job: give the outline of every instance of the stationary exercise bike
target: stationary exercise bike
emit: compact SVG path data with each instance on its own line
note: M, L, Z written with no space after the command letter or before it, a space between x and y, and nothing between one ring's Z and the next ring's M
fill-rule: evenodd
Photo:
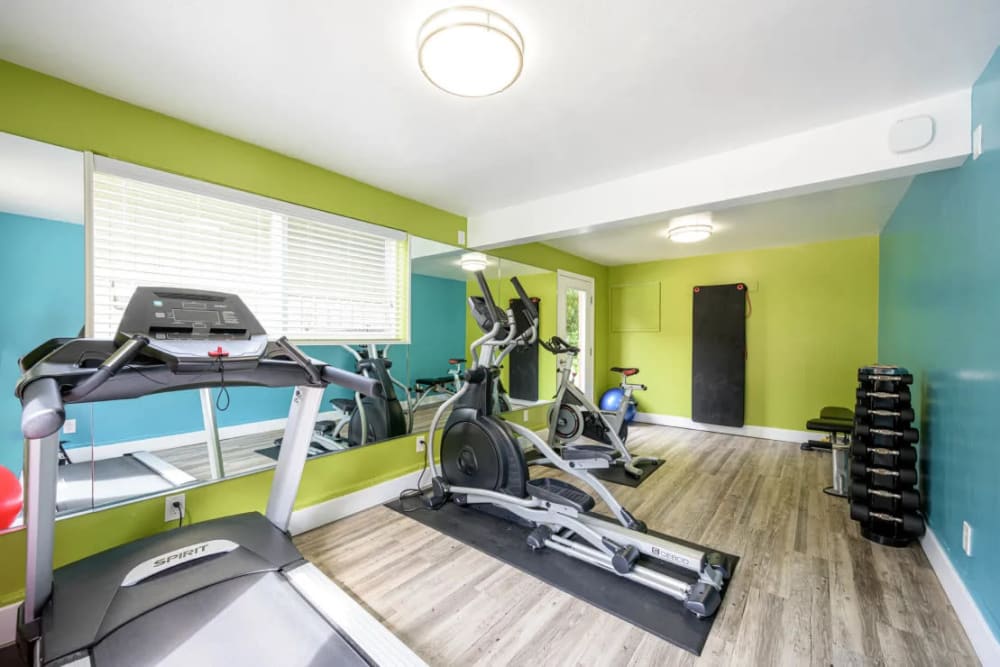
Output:
M548 341L539 341L540 345L557 357L559 382L554 404L549 413L548 445L559 448L585 437L603 444L586 446L607 451L614 459L614 465L620 465L632 477L641 478L645 472L639 466L644 462L655 463L657 459L646 457L633 457L625 444L628 434L628 425L625 415L634 390L646 390L646 385L629 383L628 378L638 374L639 368L624 368L616 367L611 370L622 374L622 400L617 411L605 411L598 408L572 381L572 360L579 352L579 348L570 344L558 336L554 336Z
M434 475L427 506L439 510L450 499L458 504L470 506L532 529L526 541L532 550L551 549L653 589L681 601L688 610L701 618L716 613L728 573L724 556L684 545L647 533L645 524L633 516L589 470L609 467L612 456L567 445L559 453L529 429L490 413L496 366L486 366L479 361L501 358L516 345L533 342L537 334L537 311L516 278L511 280L532 322L526 331L517 333L513 313L498 310L483 273L476 273L483 296L470 298L473 315L484 334L470 346L474 364L467 372L464 387L439 407L430 425L429 442L434 443L443 414L453 409L441 436L439 467L432 446L427 448L427 465ZM555 467L590 488L610 509L612 517L591 512L597 502L587 491L557 478L531 479L517 437L525 438ZM647 562L656 561L690 572L690 581L667 574Z

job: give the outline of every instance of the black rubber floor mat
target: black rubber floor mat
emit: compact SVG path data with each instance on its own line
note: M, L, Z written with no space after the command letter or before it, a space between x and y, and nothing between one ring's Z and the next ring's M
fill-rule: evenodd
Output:
M276 461L278 460L280 452L280 445L275 445L256 450L255 451L256 453L270 458ZM307 455L307 459L316 456L332 452L328 450L318 446L311 446Z
M419 500L407 499L405 512L399 500L389 502L385 506L498 559L696 655L700 655L716 617L699 619L684 609L682 603L653 590L596 567L550 550L532 551L526 544L527 529L491 515L450 503L436 511L418 505ZM695 579L688 572L656 563L656 569L689 581ZM739 558L727 555L729 571L734 572ZM653 531L649 533L692 546L696 545Z
M663 463L662 458L649 461L641 461L636 465L642 472L641 477L634 477L630 474L620 465L613 465L606 469L600 469L590 470L591 474L603 481L630 487L637 487L661 468ZM531 465L548 465L537 451L530 451L525 456L527 462Z

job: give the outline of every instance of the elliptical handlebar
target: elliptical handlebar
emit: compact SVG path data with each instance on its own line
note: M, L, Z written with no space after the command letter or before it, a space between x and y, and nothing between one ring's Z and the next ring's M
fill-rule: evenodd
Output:
M516 276L510 279L522 303L533 321L537 321L539 317L538 311L535 304L527 294L519 280Z
M484 273L481 271L476 271L475 274L477 280L484 299L492 314L497 317L499 317L504 313L498 307L493 296Z

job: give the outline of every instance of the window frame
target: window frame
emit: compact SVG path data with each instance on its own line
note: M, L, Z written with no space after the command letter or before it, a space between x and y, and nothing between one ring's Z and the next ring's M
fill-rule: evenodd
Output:
M97 172L260 209L276 214L337 226L342 229L376 235L401 243L400 269L403 276L400 297L400 338L382 340L312 339L290 338L295 344L324 346L365 343L407 345L411 342L412 277L410 267L410 235L403 231L270 197L86 152L84 164L85 190L84 224L85 246L85 334L92 337L95 327L94 298L94 176ZM284 332L269 332L269 337L281 336Z

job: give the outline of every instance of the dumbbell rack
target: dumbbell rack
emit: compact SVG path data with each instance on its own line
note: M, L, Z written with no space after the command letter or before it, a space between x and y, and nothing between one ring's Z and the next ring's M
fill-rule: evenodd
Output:
M905 368L876 365L859 368L854 430L851 448L851 480L849 492L851 518L859 522L863 537L884 545L902 548L925 533L924 520L920 511L921 497L916 488L917 478L915 445L920 437L918 431L911 426L914 419L910 388L913 378Z

